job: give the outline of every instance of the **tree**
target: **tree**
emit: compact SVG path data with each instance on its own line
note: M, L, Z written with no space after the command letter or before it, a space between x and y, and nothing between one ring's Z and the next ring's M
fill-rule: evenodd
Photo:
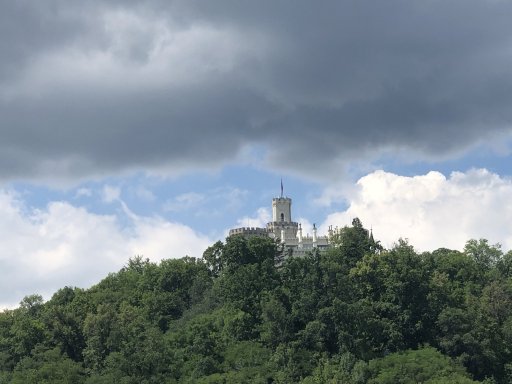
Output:
M391 250L378 254L368 254L351 270L350 275L353 279L354 288L362 302L369 301L373 311L386 323L385 327L390 332L386 348L392 351L416 347L427 338L433 320L429 313L428 300L428 271L425 267L424 259L414 251L413 247L401 239Z
M436 350L430 347L417 350L409 350L402 352L391 354L383 358L370 361L369 366L370 377L368 384L405 384L426 383L430 384L439 383L455 383L466 384L477 383L470 379L464 369Z
M369 231L363 227L363 225L359 218L354 218L352 222L352 227L348 227L346 226L334 232L330 240L330 241L334 248L330 253L337 253L341 254L348 268L353 267L357 261L361 260L365 254L374 254L382 251L382 247L379 242L375 242Z
M464 253L474 259L479 267L486 271L495 266L502 257L501 245L499 244L490 245L486 239L474 240L476 239L470 239L466 244L464 248Z
M85 378L83 370L80 364L73 361L60 353L59 348L48 350L37 350L33 351L32 356L28 356L22 359L15 368L10 383L13 384L39 383L44 384L79 384L84 382Z
M224 266L223 255L224 245L221 241L217 241L216 243L206 249L203 254L203 258L207 266L213 275L213 276L217 277L222 270Z

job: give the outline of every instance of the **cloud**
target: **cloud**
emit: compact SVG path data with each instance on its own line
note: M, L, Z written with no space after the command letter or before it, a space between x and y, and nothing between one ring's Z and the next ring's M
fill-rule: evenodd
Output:
M92 195L92 191L90 188L86 188L82 187L78 189L77 190L75 194L75 199L83 197L91 197Z
M303 236L312 236L313 232L313 223L311 223L308 219L304 218L298 218L296 221L301 225ZM317 224L315 223L314 223L315 225Z
M218 215L222 212L237 210L242 204L247 194L247 190L242 190L238 188L224 187L219 187L200 193L192 191L180 194L171 199L167 200L163 205L164 211L173 212L189 211L194 211L196 216L207 216Z
M58 289L64 286L77 286L86 288L97 282L111 272L117 271L133 256L142 255L153 261L158 261L164 258L175 258L187 255L201 257L202 253L212 242L209 238L195 232L190 228L180 223L170 222L158 217L142 217L127 211L129 225L121 225L120 218L114 216L95 214L64 201L56 201L49 203L45 209L32 209L26 206L19 196L13 192L0 190L0 239L3 250L0 254L0 263L2 274L0 281L0 308L15 306L27 294L38 293L48 298Z
M236 160L249 147L265 148L266 166L314 176L330 177L341 174L349 161L368 161L386 153L401 153L409 158L422 159L456 156L475 145L492 141L498 135L510 137L512 122L512 58L509 47L511 3L500 1L407 2L402 0L343 2L260 2L251 5L222 1L215 2L150 0L145 2L94 1L86 2L51 0L43 6L19 2L4 2L0 10L0 22L4 32L0 37L0 164L0 179L75 180L121 172L162 170L170 174L191 168L213 169Z
M164 205L164 211L176 211L187 210L193 208L195 208L206 200L206 195L194 192L186 192L188 193L181 194L177 196L172 200L167 201Z
M263 207L259 207L254 216L245 216L237 220L236 227L256 227L265 228L267 223L271 221L272 217L269 210Z
M381 171L371 173L361 178L357 183L357 188L348 198L349 207L346 211L330 214L322 226L320 232L325 233L328 225L349 226L354 217L359 217L367 228L373 227L375 238L381 240L384 246L389 247L401 237L408 238L413 246L420 250L432 250L443 247L461 250L468 239L475 238L486 238L492 243L501 243L506 250L512 249L512 236L509 229L512 218L512 180L501 177L484 169L474 169L465 173L453 172L448 178L438 172L432 171L424 175L409 177Z
M103 188L102 193L102 198L103 202L107 203L111 203L120 199L121 191L122 190L118 187L111 186L106 184Z
M141 200L147 202L152 202L156 200L156 197L152 191L145 187L141 185L138 185L132 192Z

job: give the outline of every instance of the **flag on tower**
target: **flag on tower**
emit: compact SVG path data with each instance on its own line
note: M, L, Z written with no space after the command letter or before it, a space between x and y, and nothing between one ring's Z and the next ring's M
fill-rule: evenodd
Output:
M283 182L281 177L281 197L283 197Z

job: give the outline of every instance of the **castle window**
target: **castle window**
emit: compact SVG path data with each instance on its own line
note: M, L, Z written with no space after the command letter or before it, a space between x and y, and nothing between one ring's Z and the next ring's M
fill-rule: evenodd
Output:
M281 213L281 222L284 222L284 213Z

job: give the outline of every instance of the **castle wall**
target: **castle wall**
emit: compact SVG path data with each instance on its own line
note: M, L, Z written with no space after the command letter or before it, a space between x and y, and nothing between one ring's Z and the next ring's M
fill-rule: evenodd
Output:
M238 228L234 228L229 231L229 236L240 235L247 237L254 236L268 236L268 232L265 228L251 227L242 227Z
M272 238L280 240L293 255L299 256L304 255L308 252L316 248L320 250L326 249L330 247L329 236L317 236L315 227L313 236L302 236L302 230L299 223L292 221L291 208L292 199L287 197L280 197L272 199L272 221L266 224L266 228L248 227L234 228L229 231L229 236L240 235L247 237L256 236L268 236Z

